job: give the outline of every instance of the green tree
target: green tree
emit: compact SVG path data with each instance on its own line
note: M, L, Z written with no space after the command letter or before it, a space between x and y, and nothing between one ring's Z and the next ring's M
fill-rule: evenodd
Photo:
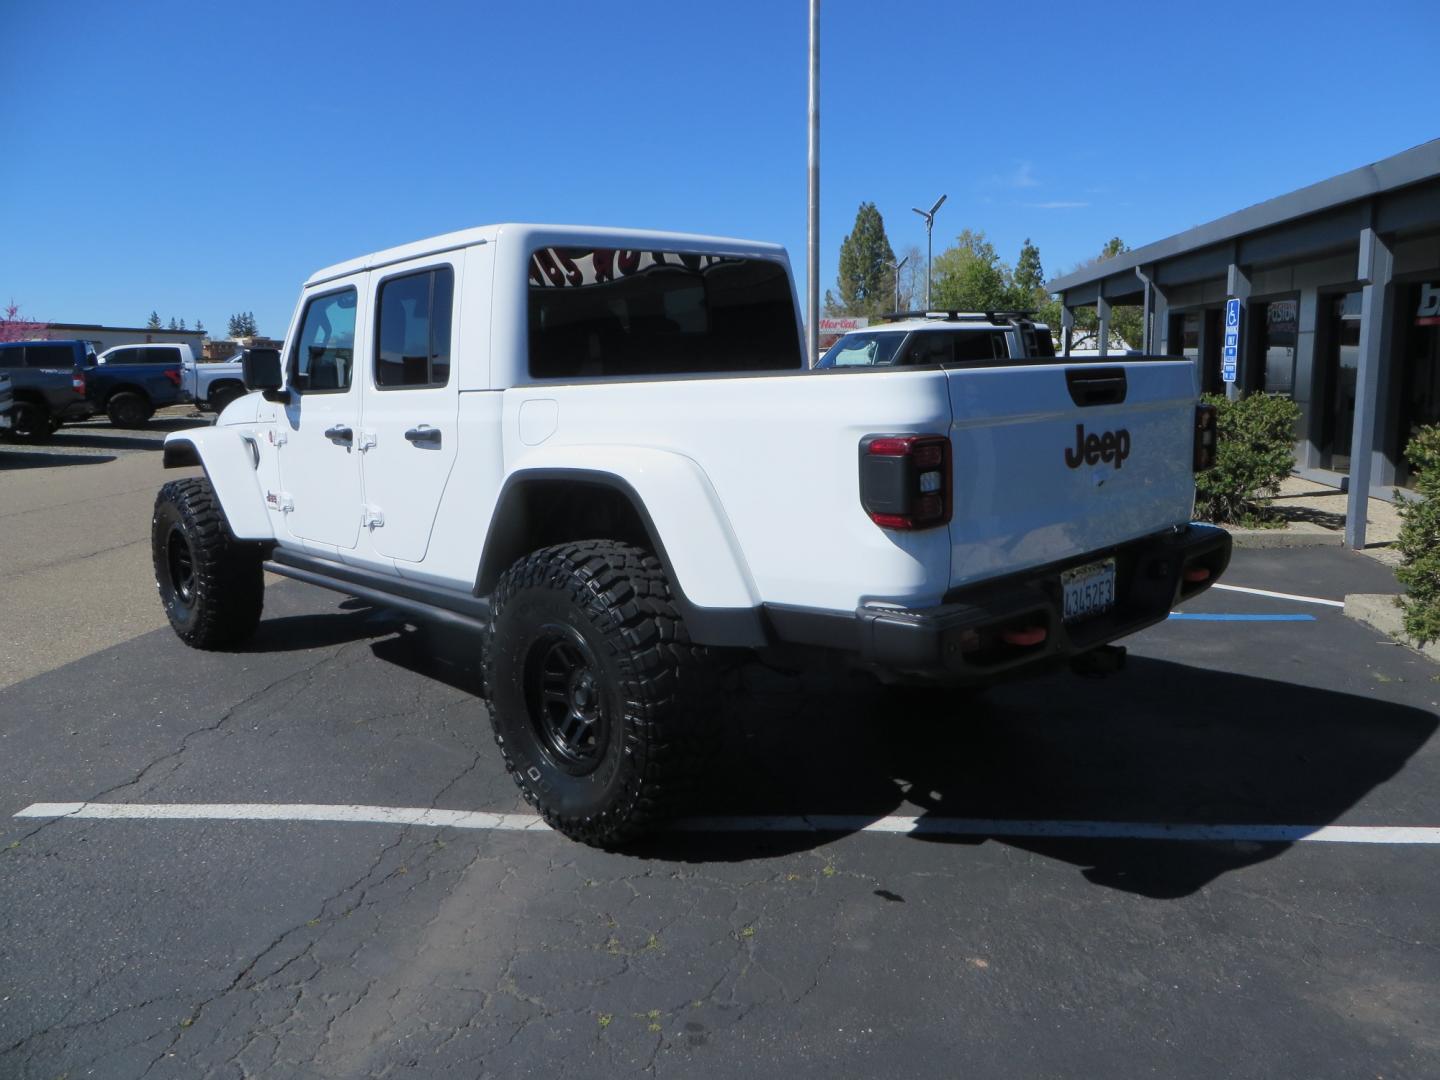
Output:
M204 325L202 321L197 319L195 323L195 330L199 332L204 333L205 329Z
M179 329L183 331L187 329L186 322L183 318L179 320Z
M1001 263L994 248L983 233L966 229L959 234L955 244L935 257L932 268L931 308L938 310L985 311L1010 308L1013 300L1009 268Z
M174 331L179 329L176 319L172 316L170 319L167 329L171 331Z
M157 311L152 310L145 327L150 330L158 330L162 329L162 321Z
M825 306L828 315L874 316L890 310L894 302L894 253L885 231L883 219L873 202L862 202L858 208L854 226L841 245L836 296L827 290Z
M1013 272L1013 283L1016 289L1027 298L1028 302L1034 303L1036 294L1044 294L1044 275L1039 250L1027 236L1022 247Z

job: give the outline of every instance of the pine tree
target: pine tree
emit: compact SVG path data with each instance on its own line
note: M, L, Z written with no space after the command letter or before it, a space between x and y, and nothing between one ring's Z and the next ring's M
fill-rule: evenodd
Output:
M891 309L894 303L894 253L885 231L883 219L873 202L862 202L858 209L853 229L842 243L837 283L838 299L827 292L827 305L833 314L874 316Z
M1033 302L1033 294L1043 289L1044 277L1039 250L1027 236L1022 246L1013 275L1014 286L1028 297L1027 302Z
M227 336L231 339L235 339L243 336L244 323L241 313L233 313L228 319Z
M183 318L179 320L179 328L182 332L187 329L186 322Z
M201 333L205 333L205 329L204 325L202 321L197 319L195 325L195 330Z
M158 330L162 328L162 321L157 311L152 310L146 325L146 328L150 330Z
M179 329L176 319L172 316L170 319L167 329L171 331L174 331Z

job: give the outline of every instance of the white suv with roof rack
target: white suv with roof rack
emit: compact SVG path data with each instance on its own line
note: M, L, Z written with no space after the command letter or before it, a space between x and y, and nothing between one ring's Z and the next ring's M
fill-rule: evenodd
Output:
M1031 311L995 311L985 312L931 311L894 313L881 316L887 322L848 333L835 342L816 364L817 368L843 367L954 365L987 366L997 362L1024 361L1052 362L1056 354L1048 326L1030 320Z

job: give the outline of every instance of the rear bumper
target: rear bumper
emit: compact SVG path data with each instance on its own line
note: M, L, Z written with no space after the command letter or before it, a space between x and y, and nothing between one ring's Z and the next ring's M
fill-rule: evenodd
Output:
M1165 619L1175 604L1203 592L1226 570L1231 554L1231 535L1217 527L1192 524L1178 531L1159 534L997 580L955 590L939 606L921 609L864 606L852 614L766 607L773 629L783 641L841 649L856 654L868 665L898 673L960 681L979 680L1005 672L1083 653ZM1061 571L1112 557L1116 560L1116 604L1108 612L1068 624L1062 619ZM1044 639L1031 644L1013 644L1014 631L1032 631L1044 628ZM1203 581L1186 581L1186 571L1207 571Z

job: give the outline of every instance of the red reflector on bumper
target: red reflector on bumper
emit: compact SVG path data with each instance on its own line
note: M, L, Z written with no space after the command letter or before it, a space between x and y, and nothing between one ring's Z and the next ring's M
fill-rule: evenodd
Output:
M1043 642L1047 636L1047 629L1042 626L1006 629L1000 632L1001 639L1007 644L1015 646L1032 646Z
M1185 570L1183 576L1185 581L1191 583L1196 583L1206 581L1210 576L1210 571L1206 568L1200 567L1190 568Z

